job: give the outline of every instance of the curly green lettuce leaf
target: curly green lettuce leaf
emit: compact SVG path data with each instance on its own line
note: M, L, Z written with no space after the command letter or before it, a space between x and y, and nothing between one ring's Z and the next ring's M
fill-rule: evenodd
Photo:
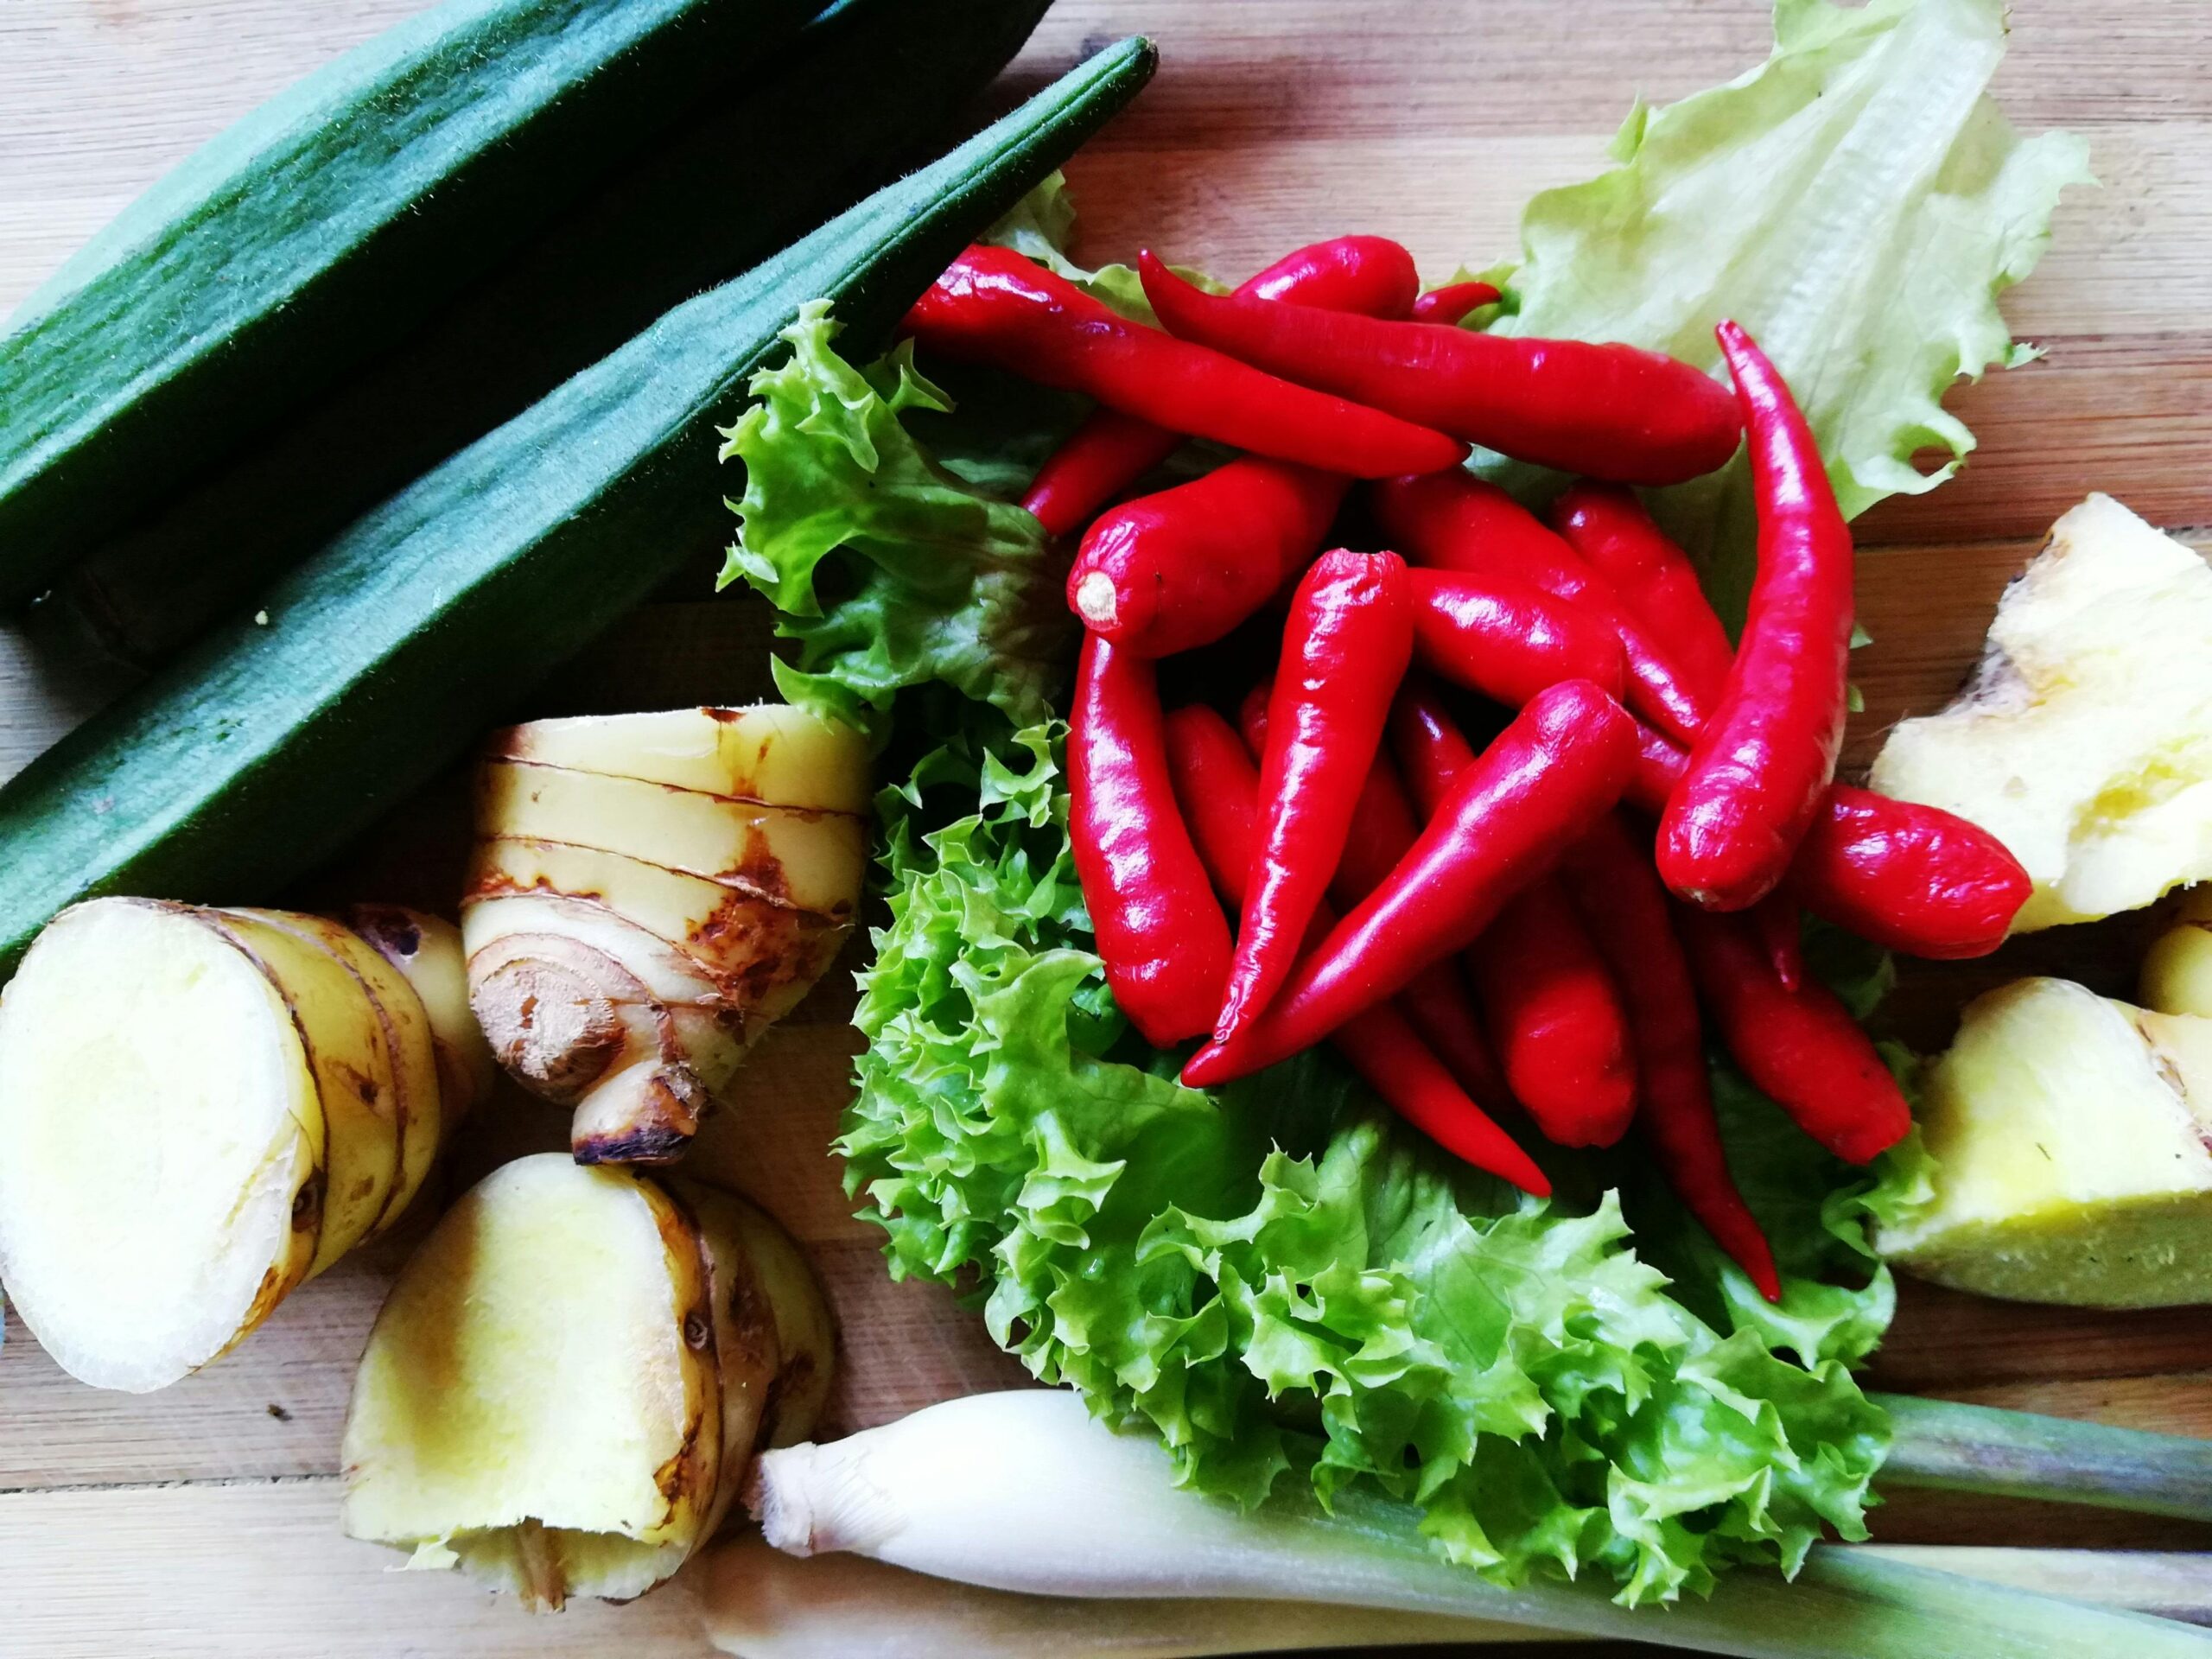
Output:
M970 1287L995 1336L1044 1381L1075 1386L1101 1415L1148 1422L1173 1450L1184 1483L1251 1504L1286 1480L1308 1482L1325 1502L1357 1485L1420 1503L1440 1552L1506 1584L1541 1573L1606 1574L1630 1603L1703 1592L1731 1562L1796 1565L1823 1529L1858 1538L1888 1426L1849 1375L1890 1315L1890 1281L1866 1253L1834 1163L1788 1125L1759 1148L1764 1211L1792 1276L1783 1316L1705 1285L1693 1306L1643 1248L1621 1198L1586 1180L1587 1202L1537 1201L1452 1161L1396 1122L1324 1051L1218 1091L1190 1091L1112 1009L1072 869L1055 729L1035 728L999 749L942 751L887 797L891 923L878 931L855 1020L869 1039L842 1141L849 1185L886 1231L893 1273ZM1716 1269L1685 1243L1677 1254L1709 1280Z
M1950 475L1974 445L1972 434L1940 401L1955 380L2028 359L1998 310L1998 295L2032 270L2048 241L2052 213L2063 188L2089 181L2085 141L2065 132L2020 137L1985 93L2005 47L2003 0L1876 0L1852 8L1823 0L1777 0L1773 56L1736 80L1657 110L1637 109L1615 142L1616 166L1591 181L1537 194L1523 213L1521 260L1497 271L1511 291L1498 332L1630 341L1716 368L1713 324L1729 315L1743 322L1782 370L1813 421L1846 514L1855 516L1889 494L1924 493ZM1752 569L1752 514L1741 456L1721 473L1657 494L1654 505L1669 528L1704 560L1723 610L1738 614ZM1532 469L1493 461L1489 469L1515 486L1541 493L1548 483ZM1923 472L1913 457L1931 447L1946 459Z
M1064 174L1057 168L1006 213L981 239L988 244L1009 247L1039 264L1125 316L1153 325L1156 320L1135 269L1116 263L1094 269L1079 266L1065 253L1073 240L1077 213Z
M898 691L938 683L1001 711L1017 726L1044 718L1065 679L1071 627L1059 591L1063 574L1036 519L944 466L909 432L902 416L951 410L948 396L916 370L906 343L866 369L849 365L832 346L838 328L825 302L812 302L785 334L791 357L753 378L753 402L728 432L723 454L745 465L739 532L717 586L745 580L779 610L778 633L798 643L794 658L774 666L785 697L880 735Z

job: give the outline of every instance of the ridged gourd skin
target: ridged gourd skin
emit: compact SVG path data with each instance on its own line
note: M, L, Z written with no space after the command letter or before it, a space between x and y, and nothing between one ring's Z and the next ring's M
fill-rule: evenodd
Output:
M749 268L930 153L923 148L1022 45L1048 0L846 0L801 28L766 75L736 73L671 132L589 192L577 177L578 200L450 299L394 347L130 524L92 548L34 613L45 638L145 671L160 665L372 505L620 346L668 308ZM837 89L839 118L821 120L823 87Z
M601 175L734 74L763 75L822 0L449 0L324 67L220 134L141 196L25 302L0 353L0 607L32 599L77 555L257 431L273 429L343 374L391 345Z
M0 792L0 970L10 970L41 927L66 906L93 893L265 892L316 864L464 751L500 709L724 537L728 480L717 459L721 433L742 405L749 377L780 349L779 334L807 300L828 296L859 350L887 336L909 304L957 252L1140 91L1157 61L1150 42L1135 38L1106 49L940 160L884 188L758 268L676 308L627 345L358 520L267 594L265 626L242 616L48 751Z

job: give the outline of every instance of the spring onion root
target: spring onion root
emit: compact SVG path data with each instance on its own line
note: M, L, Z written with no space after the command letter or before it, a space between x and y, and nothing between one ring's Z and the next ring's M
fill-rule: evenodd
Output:
M1637 1612L1614 1605L1592 1583L1502 1588L1433 1554L1413 1508L1359 1494L1340 1495L1332 1516L1306 1498L1289 1498L1249 1514L1173 1485L1167 1453L1152 1439L1096 1424L1073 1395L1023 1390L952 1401L830 1446L798 1446L763 1456L745 1495L769 1542L798 1555L850 1551L937 1576L1002 1590L1058 1596L1304 1600L1467 1617L1538 1629L1773 1659L2056 1659L2123 1653L2134 1659L2212 1656L2212 1633L2166 1621L2090 1607L1843 1549L1819 1552L1793 1585L1748 1570L1727 1579L1711 1599Z

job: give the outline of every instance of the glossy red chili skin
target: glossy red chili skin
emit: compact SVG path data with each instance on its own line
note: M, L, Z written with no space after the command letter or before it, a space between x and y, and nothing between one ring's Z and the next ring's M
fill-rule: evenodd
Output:
M1750 429L1751 476L1759 518L1758 570L1737 654L1713 712L1662 817L1657 854L1660 874L1675 894L1707 908L1732 912L1753 906L1780 884L1834 775L1847 714L1848 650L1853 628L1854 562L1849 532L1828 484L1817 442L1778 373L1738 327L1725 322L1718 331Z
M1392 707L1388 727L1389 744L1419 820L1425 822L1436 814L1459 779L1478 758L1433 684L1417 676L1408 680Z
M1799 904L1786 882L1748 912L1772 970L1784 988L1794 992L1801 987L1805 976L1802 938L1802 917Z
M1244 455L1191 482L1121 505L1098 518L1085 534L1068 576L1068 602L1087 627L1125 649L1154 658L1171 655L1217 641L1266 605L1317 553L1349 484L1343 477L1259 457Z
M1929 959L1962 959L1986 955L1999 947L2031 891L2031 879L2000 841L1982 828L1941 809L1901 801L1849 785L1832 785L1791 866L1787 890L1808 910L1887 949Z
M1415 658L1431 672L1508 707L1517 708L1550 685L1577 678L1592 681L1618 699L1625 680L1624 658L1618 634L1601 619L1514 576L1421 569L1412 573Z
M1462 1087L1479 1103L1500 1103L1510 1099L1503 1071L1491 1048L1469 989L1456 963L1446 959L1420 972L1399 995L1397 1006ZM1329 893L1339 910L1352 908L1383 881L1419 836L1420 823L1404 785L1388 753L1378 754L1355 804L1345 849Z
M1495 1174L1536 1197L1549 1197L1552 1185L1528 1154L1465 1093L1439 1058L1396 1007L1386 1003L1346 1020L1330 1040L1400 1117L1462 1161Z
M1812 1138L1846 1161L1863 1165L1902 1138L1911 1128L1910 1109L1870 1038L1832 992L1814 978L1791 994L1778 982L1750 918L1683 905L1676 907L1677 924L1703 1003L1728 1051L1752 1084L1776 1103Z
M1786 889L1806 910L1885 949L1931 960L1967 959L1990 954L2002 943L2031 890L2030 877L2000 842L1979 826L1938 808L1900 801L1849 785L1831 785L1789 867ZM1631 805L1656 815L1688 765L1686 752L1647 728L1637 728L1638 755L1625 798Z
M1308 925L1336 872L1361 790L1379 752L1384 725L1410 658L1414 628L1407 567L1394 553L1367 554L1339 550L1325 555L1308 569L1294 595L1269 704L1267 741L1261 767L1259 843L1215 1035L1225 1042L1267 1007L1290 972Z
M1374 486L1368 493L1376 518L1394 547L1415 564L1483 577L1517 578L1589 613L1617 632L1627 662L1626 702L1630 710L1685 744L1703 729L1715 702L1675 663L1669 648L1622 603L1611 587L1567 543L1497 486L1456 470L1425 477L1393 480Z
M1529 1158L1463 1090L1443 1058L1427 1049L1415 1023L1387 1005L1354 1017L1331 1039L1334 1046L1398 1115L1456 1156L1541 1197L1549 1194L1549 1183ZM1166 742L1176 795L1215 887L1230 906L1241 908L1257 841L1259 775L1240 737L1218 714L1201 704L1177 709L1166 718ZM1317 911L1315 927L1322 931L1334 925L1335 914L1325 905Z
M1108 408L1095 410L1039 469L1021 502L1054 537L1071 534L1089 523L1106 505L1162 462L1184 442L1183 435ZM1300 248L1247 281L1238 290L1272 300L1389 316L1406 315L1419 289L1413 258L1401 245L1382 237L1347 236Z
M1353 476L1378 477L1457 466L1467 451L1459 441L1393 416L1283 381L1224 355L1126 320L1069 283L1010 250L978 245L969 248L908 310L903 332L949 357L991 364L1039 384L1084 392L1108 406L1179 432L1255 453ZM1335 315L1297 307L1297 318L1325 318Z
M1402 318L1410 315L1420 296L1419 279L1413 256L1400 242L1381 236L1356 234L1331 238L1297 249L1239 284L1234 292L1243 296L1378 317Z
M1080 656L1067 750L1071 798L1070 830L1073 856L1108 982L1118 1006L1147 1041L1165 1048L1208 1031L1226 978L1232 950L1229 928L1176 804L1166 753L1163 719L1151 664L1087 636Z
M1652 634L1700 694L1717 697L1734 658L1733 647L1703 590L1693 562L1659 528L1632 491L1624 486L1584 480L1573 484L1554 501L1547 516L1553 529L1588 566L1613 588L1623 604Z
M1637 1075L1625 1008L1611 970L1556 877L1544 877L1516 893L1465 953L1493 1048L1504 1069L1509 1087L1548 1139L1565 1147L1611 1146L1625 1133L1637 1107Z
M1114 409L1103 407L1094 410L1038 470L1020 502L1053 537L1065 537L1089 524L1104 505L1164 461L1185 442L1183 435Z
M1419 322L1458 326L1475 310L1500 300L1500 291L1490 283L1469 281L1447 284L1420 295L1410 307L1410 320Z
M1712 1096L1701 1020L1687 957L1674 927L1668 897L1650 862L1649 837L1638 836L1617 811L1600 819L1566 855L1560 877L1597 948L1611 969L1626 1009L1636 1062L1638 1098L1634 1124L1677 1197L1770 1302L1779 1302L1782 1287L1770 1246L1738 1188L1728 1166Z
M1633 721L1600 688L1571 682L1541 693L1456 781L1452 791L1392 874L1300 963L1270 1007L1230 1045L1209 1044L1185 1067L1184 1080L1196 1087L1230 1080L1310 1046L1355 1014L1396 994L1421 970L1465 948L1513 895L1548 872L1567 844L1618 799L1634 760Z
M1731 456L1741 435L1740 417L1725 387L1685 363L1633 346L1481 334L1444 324L1363 318L1346 314L1287 315L1246 296L1209 295L1176 276L1147 251L1138 262L1145 289L1164 327L1293 380L1325 389L1521 459L1589 476L1654 486L1676 483L1715 469Z

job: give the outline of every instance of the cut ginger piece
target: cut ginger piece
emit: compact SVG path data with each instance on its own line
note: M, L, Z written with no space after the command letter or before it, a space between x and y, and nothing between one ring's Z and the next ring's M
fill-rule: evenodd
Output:
M2212 1020L2140 1010L2058 978L2029 978L1990 992L1967 1007L1955 1045L1929 1069L1921 1117L1927 1148L1936 1160L1933 1199L1877 1236L1880 1251L1922 1278L2006 1300L2106 1307L2174 1306L2212 1300Z
M1890 796L1948 809L1997 835L2029 872L2034 890L2013 925L2020 932L2145 907L2172 887L2212 876L2212 569L2196 551L2161 533L2108 496L2094 494L2058 520L2045 548L2001 598L1976 676L1961 696L1940 714L1899 723L1872 767L1872 786Z

